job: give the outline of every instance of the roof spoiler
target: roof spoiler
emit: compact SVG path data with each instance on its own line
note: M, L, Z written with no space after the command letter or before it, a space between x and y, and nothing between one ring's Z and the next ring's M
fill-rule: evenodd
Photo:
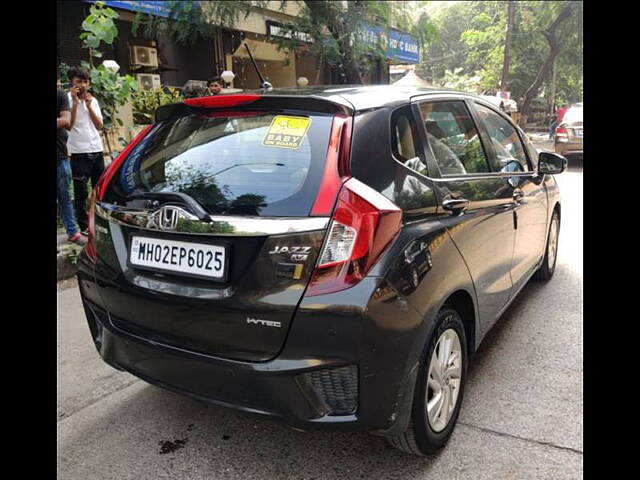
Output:
M217 109L230 109L237 110L252 109L290 109L311 111L330 114L353 115L353 109L344 103L323 97L304 95L264 95L252 93L244 93L240 94L226 94L188 99L181 103L167 104L158 108L155 113L155 123L195 113Z

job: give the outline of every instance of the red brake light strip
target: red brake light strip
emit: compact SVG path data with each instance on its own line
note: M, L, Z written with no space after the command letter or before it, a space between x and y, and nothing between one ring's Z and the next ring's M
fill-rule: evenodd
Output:
M253 102L260 99L262 95L254 94L239 94L237 95L232 94L228 95L222 95L208 96L188 99L183 102L187 105L196 107L213 108L224 108L237 106Z

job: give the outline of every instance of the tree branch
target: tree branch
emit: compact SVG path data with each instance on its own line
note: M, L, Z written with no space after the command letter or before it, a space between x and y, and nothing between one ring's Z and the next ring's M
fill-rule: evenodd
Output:
M560 52L556 39L556 29L570 16L573 11L573 5L570 3L563 9L549 27L545 30L541 32L549 44L549 53L539 70L534 81L524 94L524 98L521 110L521 116L520 125L525 127L532 100L535 98L542 83L553 63Z

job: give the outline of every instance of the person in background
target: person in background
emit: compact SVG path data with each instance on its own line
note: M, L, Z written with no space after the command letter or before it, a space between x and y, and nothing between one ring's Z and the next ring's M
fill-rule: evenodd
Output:
M556 117L555 112L554 114L550 114L547 118L548 118L550 122L549 125L549 139L553 139L554 137L556 125Z
M560 125L562 123L564 116L566 113L568 109L566 104L562 104L562 106L557 110L556 115L556 125Z
M209 95L219 95L222 89L222 83L220 79L221 78L217 76L212 78L208 81L208 91Z
M80 67L72 67L68 74L71 86L68 96L71 106L71 114L67 147L70 155L75 197L75 207L78 224L83 234L87 235L88 223L86 204L89 193L87 185L89 179L94 188L105 168L103 153L103 145L99 130L103 128L103 120L99 104L90 92L90 79L88 71Z
M193 98L197 98L208 94L208 88L204 88L200 86L192 84L189 84L182 88L182 93L185 99Z
M57 199L61 220L66 231L69 242L79 245L85 245L87 242L87 238L79 232L76 222L73 204L70 193L70 187L72 174L69 161L66 144L68 135L67 130L70 124L71 114L68 96L59 86L57 89L57 136L56 140L57 160Z
M556 109L555 115L553 117L550 126L549 134L549 138L552 139L555 135L555 131L558 125L560 125L567 110L567 105L562 103L562 106Z

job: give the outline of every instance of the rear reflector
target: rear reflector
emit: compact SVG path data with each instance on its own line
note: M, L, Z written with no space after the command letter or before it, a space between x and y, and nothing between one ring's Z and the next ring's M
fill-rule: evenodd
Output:
M345 183L340 191L327 238L305 295L312 296L344 290L354 285L364 278L386 247L390 244L400 231L402 212L399 208L385 197L356 179L351 178Z
M255 94L230 94L226 95L207 96L188 99L183 102L187 105L196 107L213 108L226 108L251 103L261 98L261 95Z

